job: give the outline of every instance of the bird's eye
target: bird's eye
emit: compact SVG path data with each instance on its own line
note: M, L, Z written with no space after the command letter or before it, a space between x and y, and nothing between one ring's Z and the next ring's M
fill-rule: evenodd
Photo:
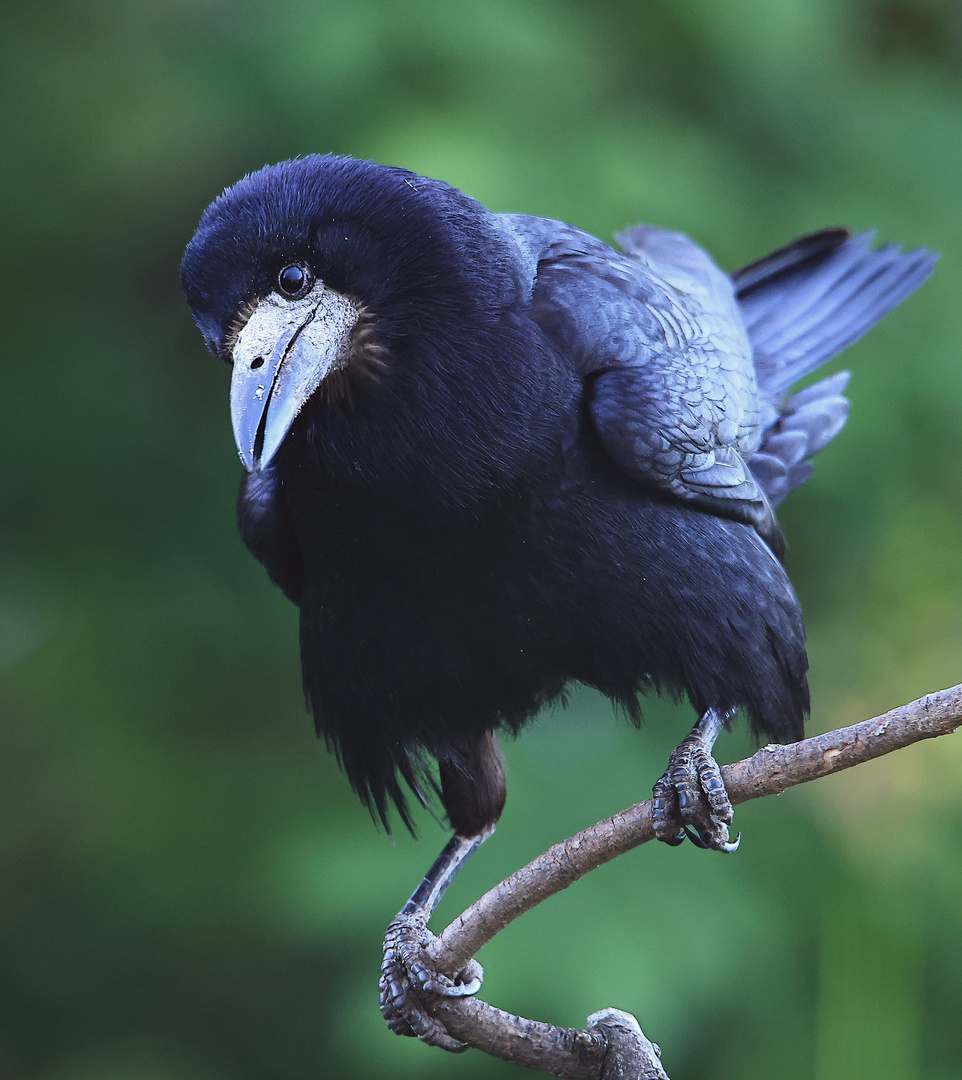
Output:
M299 264L291 264L283 268L278 275L278 286L281 293L289 299L299 299L307 293L312 283L313 278L309 269Z

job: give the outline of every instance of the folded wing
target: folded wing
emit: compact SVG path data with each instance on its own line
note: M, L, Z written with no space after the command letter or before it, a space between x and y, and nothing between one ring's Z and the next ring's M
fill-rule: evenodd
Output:
M930 276L936 257L922 250L904 254L895 244L872 250L870 233L852 237L843 229L831 229L802 238L728 277L687 237L641 225L618 236L624 254L564 223L511 215L504 220L537 262L531 313L586 379L591 415L605 448L621 470L648 486L722 516L750 523L780 553L782 540L771 509L812 472L810 458L836 435L847 418L848 404L842 394L849 375L838 373L787 398L788 389L864 334Z

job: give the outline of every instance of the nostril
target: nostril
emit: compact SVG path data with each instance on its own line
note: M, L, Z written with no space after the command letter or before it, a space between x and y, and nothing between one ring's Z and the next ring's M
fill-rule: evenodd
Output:
M261 367L265 362L263 357L256 357L251 363L251 369L255 370Z

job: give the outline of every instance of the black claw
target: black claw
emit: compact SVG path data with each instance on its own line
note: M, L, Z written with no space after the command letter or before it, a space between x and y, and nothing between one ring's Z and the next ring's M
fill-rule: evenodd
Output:
M390 1030L398 1034L416 1037L429 1044L454 1053L462 1053L468 1047L450 1036L441 1024L430 1015L427 1008L433 998L469 996L481 987L482 968L473 960L453 979L434 970L426 958L424 948L433 937L427 929L424 918L418 914L400 914L390 925L386 934L379 986L380 1008Z
M691 843L702 850L706 850L710 849L710 844L705 841L700 835L688 826L683 826L685 835ZM681 837L679 837L679 844L681 841Z
M656 838L672 847L680 844L685 836L699 848L730 852L737 849L740 837L733 842L729 840L728 826L733 819L733 809L718 766L711 754L711 747L721 726L721 718L710 710L670 756L667 770L653 787L653 822Z

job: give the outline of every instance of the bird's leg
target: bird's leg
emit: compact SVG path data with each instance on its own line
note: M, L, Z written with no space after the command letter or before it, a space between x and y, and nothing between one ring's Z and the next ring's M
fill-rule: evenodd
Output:
M438 755L440 798L455 833L416 890L389 926L384 942L384 954L379 985L381 1010L391 1029L398 1034L415 1035L427 1043L455 1052L466 1048L448 1035L440 1023L431 1016L427 1007L436 998L472 995L480 988L483 971L474 959L452 979L434 969L424 949L432 938L426 924L451 882L465 862L493 831L505 804L505 783L503 758L493 730L472 738L446 746Z
M483 974L480 964L473 959L453 979L435 970L426 955L425 947L433 937L425 925L461 867L493 831L491 827L476 835L467 837L456 835L448 842L416 890L389 926L384 941L379 990L380 1009L390 1029L398 1034L416 1036L426 1043L454 1052L461 1052L467 1047L450 1037L440 1023L427 1012L425 1004L433 998L474 995L481 986Z
M656 838L673 846L681 843L686 835L698 846L732 853L739 846L740 834L733 842L729 840L728 828L733 816L733 809L718 766L711 753L714 744L722 729L734 713L723 714L714 709L708 709L689 734L671 754L666 772L655 784L653 790L653 821ZM676 826L680 820L682 832Z

